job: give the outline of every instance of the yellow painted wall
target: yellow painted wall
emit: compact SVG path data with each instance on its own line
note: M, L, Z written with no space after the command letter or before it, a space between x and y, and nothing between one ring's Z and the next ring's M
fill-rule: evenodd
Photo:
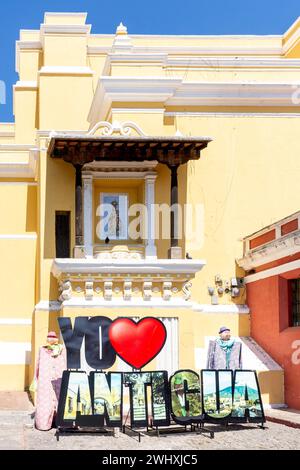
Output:
M66 36L58 34L45 34L44 43L44 66L86 66L86 50L87 44L85 35L71 35Z
M197 280L194 284L194 294L197 299L209 303L206 287L213 283L215 274L220 274L226 279L234 277L240 273L234 259L242 257L242 234L252 233L287 215L296 212L299 208L297 184L300 174L299 161L294 157L300 152L300 143L296 137L299 126L297 119L265 118L238 118L231 117L205 118L177 117L177 124L182 133L195 135L200 130L205 135L211 135L214 139L207 150L203 151L200 160L188 163L188 184L187 201L193 204L199 203L204 205L204 230L205 236L203 246L185 247L196 258L205 258L208 262L204 270L197 275ZM230 303L230 297L224 295L224 303Z
M36 240L32 239L2 239L0 241L0 252L2 267L0 274L0 294L1 302L0 317L9 318L31 318L35 303L35 278Z
M28 50L24 50L20 55L19 70L19 74L20 80L29 81L37 81L37 74L42 62L42 54L40 50L30 49Z
M32 88L27 89L25 88L14 90L14 102L15 124L15 143L22 144L33 144L36 136L36 130L38 126L38 101L37 90L31 89Z
M87 116L93 94L92 79L92 75L77 75L73 76L65 75L45 75L40 75L39 101L40 129L47 130L55 129L56 130L84 130L88 128Z
M0 364L0 391L22 391L28 386L29 382L29 365L4 365Z

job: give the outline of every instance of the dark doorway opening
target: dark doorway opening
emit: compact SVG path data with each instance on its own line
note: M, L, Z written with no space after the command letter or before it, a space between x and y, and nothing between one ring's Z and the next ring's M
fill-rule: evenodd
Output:
M56 211L55 216L55 229L56 251L56 258L70 258L70 211Z

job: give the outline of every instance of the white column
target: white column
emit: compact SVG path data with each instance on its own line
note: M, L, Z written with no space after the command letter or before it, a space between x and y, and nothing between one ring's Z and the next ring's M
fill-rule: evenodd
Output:
M145 175L145 204L147 212L146 217L146 231L145 250L145 254L146 258L157 258L157 253L155 243L155 191L155 187L156 173L150 173Z
M83 176L83 190L84 194L83 201L83 212L84 214L83 225L84 243L85 257L93 257L93 233L92 229L93 225L93 215L92 210L93 206L92 197L93 193L92 186L92 176Z

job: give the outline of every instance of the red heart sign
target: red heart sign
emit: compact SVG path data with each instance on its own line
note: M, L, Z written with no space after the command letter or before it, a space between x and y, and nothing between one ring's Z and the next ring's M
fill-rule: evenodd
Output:
M109 329L109 338L112 345L118 355L127 363L136 369L140 369L152 360L158 354L165 344L166 338L166 330L164 324L158 319L151 317L146 317L137 322L136 322L129 318L119 318L113 321Z

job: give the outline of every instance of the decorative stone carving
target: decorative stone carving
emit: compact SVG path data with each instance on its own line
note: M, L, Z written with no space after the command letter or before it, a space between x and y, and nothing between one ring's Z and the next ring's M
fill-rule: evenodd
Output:
M172 282L170 281L164 281L163 284L163 299L168 301L169 300L171 299L172 292L171 294Z
M108 251L104 251L97 254L96 258L101 259L142 259L141 253L134 251L130 251L128 247L125 245L116 245L116 246L111 249L113 250Z
M60 302L61 301L70 300L72 296L72 289L71 282L68 280L64 281L63 281L60 286L61 293L59 297Z
M93 281L86 281L85 284L85 299L88 300L93 300Z
M131 300L132 296L132 281L127 281L129 280L125 281L124 282L124 300Z
M186 301L190 299L191 297L191 293L190 288L192 287L192 283L189 281L187 281L183 286L182 290L184 295L184 298Z
M121 22L117 28L115 35L115 36L112 47L112 52L128 52L132 50L133 46L132 41L127 31L127 27Z
M112 124L107 121L100 121L88 132L88 136L94 135L100 129L100 135L105 136L110 136L116 134L123 136L132 136L132 129L135 130L138 135L143 136L147 136L142 130L136 123L132 121L128 121L121 123L118 121L114 121Z
M105 281L104 284L104 299L107 300L112 300L112 289L113 285L112 281Z
M152 296L152 281L145 281L143 284L143 297L145 301L151 300Z

